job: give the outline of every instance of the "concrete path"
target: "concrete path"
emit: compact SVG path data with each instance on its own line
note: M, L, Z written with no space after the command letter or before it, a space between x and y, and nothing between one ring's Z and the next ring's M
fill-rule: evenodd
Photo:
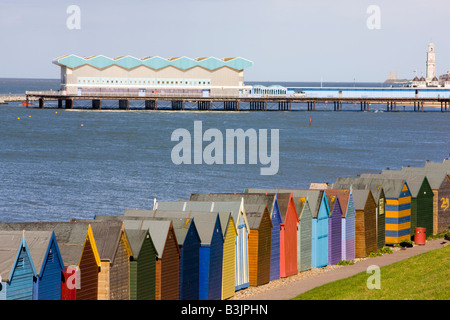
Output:
M415 245L414 247L403 250L399 250L391 254L385 254L382 256L371 258L357 262L357 263L333 270L308 278L299 280L288 285L281 287L248 297L241 300L288 300L295 297L300 294L327 283L352 276L361 272L366 272L368 267L371 265L375 265L381 267L397 262L428 251L441 248L445 245L449 245L450 242L443 239L438 239L427 241L425 245Z

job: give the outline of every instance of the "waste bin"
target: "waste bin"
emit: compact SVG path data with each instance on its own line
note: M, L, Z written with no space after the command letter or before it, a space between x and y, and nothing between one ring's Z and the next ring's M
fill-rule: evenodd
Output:
M422 227L416 227L415 230L414 240L415 244L420 245L425 245L426 239L426 228Z

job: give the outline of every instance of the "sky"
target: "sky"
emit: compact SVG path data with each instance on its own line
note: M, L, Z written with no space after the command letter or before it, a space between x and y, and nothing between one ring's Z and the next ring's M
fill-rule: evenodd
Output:
M437 76L444 74L450 70L450 44L448 33L448 15L450 11L450 1L446 0L321 0L311 1L289 0L108 0L89 1L65 0L0 0L0 78L60 78L59 67L52 63L53 59L70 54L85 56L101 55L112 57L130 55L138 58L157 56L166 58L184 56L192 58L213 56L218 58L233 57L242 57L252 61L254 65L245 70L245 81L354 82L381 82L388 78L388 72L396 73L398 78L411 79L425 73L427 47L430 42L435 43ZM79 13L67 9L73 5L77 6Z

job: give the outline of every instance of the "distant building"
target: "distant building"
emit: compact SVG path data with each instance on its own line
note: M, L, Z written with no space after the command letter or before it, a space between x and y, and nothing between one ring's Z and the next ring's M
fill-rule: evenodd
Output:
M213 57L209 57L192 59L187 57L178 57L166 59L156 56L139 59L131 56L109 58L102 55L87 57L80 57L73 54L55 59L53 63L61 67L61 90L70 94L101 93L124 93L140 95L153 94L159 94L166 95L177 94L201 96L218 95L237 95L247 93L251 88L244 85L244 69L251 66L252 62L241 57L220 59Z
M446 82L438 79L436 76L436 55L434 43L430 43L428 46L426 65L426 77L419 78L416 76L411 82L411 87L432 87L449 86L450 88L450 83L446 84Z
M434 81L434 78L436 78L436 59L434 43L430 43L428 46L427 58L426 65L426 80L428 83Z
M414 87L427 87L427 83L425 78L423 76L420 78L419 78L416 76L412 81L411 86Z

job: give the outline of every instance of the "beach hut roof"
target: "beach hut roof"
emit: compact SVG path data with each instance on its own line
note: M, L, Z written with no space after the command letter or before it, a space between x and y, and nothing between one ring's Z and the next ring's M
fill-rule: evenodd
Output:
M172 223L170 220L155 220L143 219L141 220L124 220L125 228L134 229L144 229L144 230L148 229L159 257L160 258L162 257L167 237L171 227Z
M414 174L422 174L426 176L431 188L436 190L440 188L441 184L446 176L450 176L450 169L442 168L427 168L407 167L403 167L401 171L404 172Z
M261 223L265 210L267 210L267 205L257 204L251 204L247 206L246 211L247 217L250 227L250 229L258 229ZM272 224L271 220L269 219L270 223Z
M139 217L133 216L129 217L125 216L97 216L96 219L101 219L122 220L127 236L130 230L148 230L154 246L159 258L161 258L164 250L164 246L166 242L167 236L172 225L172 221L168 220L145 219L144 217ZM152 210L144 210L147 211L154 211ZM138 211L144 211L142 210L135 210ZM148 216L149 218L152 216Z
M291 193L277 193L277 200L280 211L281 220L285 222L287 210L288 208L291 195Z
M338 197L340 206L341 206L342 212L342 216L345 217L347 210L350 198L350 190L348 189L326 189L325 192L327 195L332 196Z
M376 198L378 198L380 189L382 188L384 193L386 197L391 198L398 198L401 192L402 192L403 186L406 182L404 179L393 179L371 178L361 178L363 177L355 178L347 178L349 177L341 178L341 177L337 179L336 183L331 186L335 189L344 188L350 186L357 189L371 189L373 196L376 192L377 194Z
M39 231L53 231L57 240L62 259L65 265L78 265L83 251L86 238L89 233L92 232L89 222L79 222L75 223L67 222L19 222L15 223L0 223L0 230L16 230ZM97 259L97 264L101 263Z
M124 232L123 225L123 221L111 221L113 220L105 221L96 220L91 222L91 227L95 238L97 249L102 260L108 260L112 263L114 262L115 256L121 240L122 232Z
M44 263L46 260L49 248L50 243L55 236L53 231L29 231L25 230L24 234L35 268L38 275L40 275L43 271ZM59 260L61 269L64 269L62 258ZM59 249L57 245L56 247L57 253L55 254L60 255Z
M246 188L246 192L252 193L267 192L272 192L278 195L282 193L292 193L294 199L304 198L308 200L309 206L314 218L317 218L324 192L323 190L305 189L268 189ZM296 202L298 205L298 201L293 201ZM296 212L299 214L301 212Z
M324 195L324 191L322 190L299 189L297 190L291 190L293 194L294 197L297 198L305 197L308 201L313 217L313 218L317 218L321 204Z
M400 178L406 180L412 196L416 198L424 182L425 181L429 183L427 178L424 173L409 173L404 171L388 170L383 170L381 174L377 175L373 174L369 176L378 177L376 176L385 177L388 179L396 178Z
M439 163L440 162L426 162L424 168L443 168L450 169L450 159L444 159L443 162Z
M19 256L19 250L22 246L26 246L26 241L23 234L23 231L0 231L0 276L2 277L2 281L11 280L12 273L14 269L15 263Z
M228 224L228 220L225 224L225 221L230 219L230 217L223 217L229 213L230 213L234 221L238 221L241 208L242 201L171 201L173 202L168 201L166 202L156 202L154 209L158 210L185 211L189 211L196 212L194 211L215 213L219 212L223 215L221 222L224 235Z
M367 189L353 189L352 192L355 209L356 210L362 210L364 209L368 198L371 192L371 190Z
M208 211L207 212L203 211L202 212L198 211L162 210L146 210L126 209L124 215L127 216L154 217L159 218L177 218L194 219L196 228L202 243L203 244L210 244L213 236L214 228L212 228L216 222L218 218L218 212L215 215Z
M268 209L271 214L275 203L275 199L276 193L259 194L241 193L212 193L210 194L191 194L190 200L195 201L235 201L239 200L243 198L244 200L245 211L247 211L247 204L260 204L265 203L268 205Z
M151 239L151 237L148 229L125 229L125 231L131 250L133 258L138 259L142 248L142 246L144 243L145 239L149 238ZM151 242L153 246L153 241L151 241Z

